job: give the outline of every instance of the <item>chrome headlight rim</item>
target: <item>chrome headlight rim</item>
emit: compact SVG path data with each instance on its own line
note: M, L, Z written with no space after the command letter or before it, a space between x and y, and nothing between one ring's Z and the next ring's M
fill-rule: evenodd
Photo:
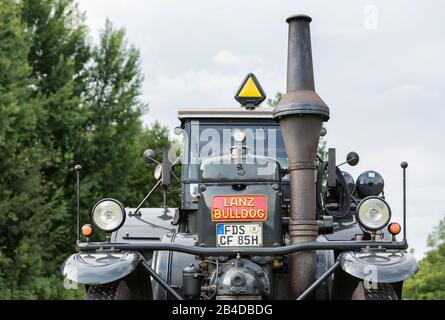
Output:
M391 208L387 202L382 198L378 196L368 196L361 201L357 207L356 212L356 214L357 220L360 226L364 231L371 232L375 232L379 231L383 229L388 225L391 220L392 214ZM387 207L388 211L388 215L387 219L384 224L381 225L381 227L371 227L362 222L360 218L360 209L363 204L367 201L372 199L375 199L380 201Z
M100 200L96 203L91 211L91 219L93 223L93 225L97 227L98 229L108 233L111 233L121 228L125 222L126 218L126 212L124 207L121 202L113 198L105 198ZM105 229L99 226L96 222L94 218L94 214L97 207L101 204L107 201L113 202L119 206L122 212L122 220L119 225L114 228L110 229Z

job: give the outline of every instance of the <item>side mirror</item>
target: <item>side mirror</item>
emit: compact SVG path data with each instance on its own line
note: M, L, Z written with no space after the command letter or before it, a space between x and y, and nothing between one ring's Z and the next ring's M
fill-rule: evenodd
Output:
M346 159L347 163L351 166L356 166L359 162L359 156L355 151L354 153L353 151L348 153Z
M180 136L184 135L184 131L185 133L184 129L183 129L180 127L175 127L174 129L174 133L176 136Z
M152 149L148 149L144 151L143 156L144 162L148 164L156 163L160 163L155 159L156 155L156 152Z

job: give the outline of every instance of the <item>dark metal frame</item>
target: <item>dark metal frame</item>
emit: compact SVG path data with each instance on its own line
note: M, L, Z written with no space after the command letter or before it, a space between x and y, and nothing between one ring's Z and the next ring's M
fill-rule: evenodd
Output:
M210 255L213 256L224 256L237 254L242 255L275 256L290 254L303 251L320 250L340 250L342 251L364 249L391 250L405 250L409 247L406 238L406 174L407 162L401 164L403 171L403 241L342 241L320 242L309 242L293 244L287 246L273 247L245 248L222 248L196 247L188 246L172 243L139 243L135 244L129 243L89 242L83 243L77 242L77 248L79 252L104 251L166 251L173 251L202 256ZM175 291L148 263L139 252L141 258L140 263L150 276L176 300L183 300L184 298ZM296 300L304 300L309 296L337 270L340 265L340 261L336 261L326 272L306 289ZM135 216L146 201L162 182L159 179L156 184L139 205L133 214Z
M122 250L127 251L172 251L201 256L223 256L240 254L241 255L276 256L289 254L297 252L315 250L339 250L343 251L369 248L399 250L406 250L408 246L407 240L394 242L388 241L374 241L343 241L321 242L310 242L300 243L277 247L260 247L244 248L196 247L188 246L172 243L98 243L78 243L77 248L80 252L101 251L118 251Z
M344 241L322 242L310 242L294 244L286 246L265 248L266 247L256 248L217 248L195 247L188 246L171 243L155 243L141 244L119 243L78 243L77 248L80 252L101 251L118 251L123 250L146 251L153 251L157 250L164 251L175 251L188 254L201 255L209 255L218 256L238 254L243 255L283 255L297 252L313 250L350 250L370 248L379 249L404 250L409 247L406 240L400 242L374 241ZM153 279L163 288L176 300L184 300L184 298L180 295L154 270L151 267L140 253L140 263ZM328 270L300 295L296 300L304 300L309 296L337 270L340 265L340 261L336 261Z
M374 249L381 250L385 249L394 250L405 250L409 247L406 238L406 163L402 163L403 173L403 226L404 232L402 241L342 241L320 242L309 242L293 244L287 246L273 247L245 248L222 248L196 247L188 246L172 243L139 243L135 244L131 243L89 242L84 243L77 242L77 248L79 252L104 251L173 251L202 256L210 255L213 256L224 256L238 254L242 255L275 256L290 254L303 251L320 250L339 250L344 251L362 249ZM141 258L140 262L142 266L156 282L169 293L176 301L185 299L180 295L154 270L139 252ZM337 270L340 265L340 261L336 261L329 269L300 295L296 300L304 300L309 296ZM157 188L162 183L159 179L156 184L139 205L133 214L136 215L145 202Z
M305 299L311 294L324 282L335 272L340 265L340 261L336 261L322 276L318 279L308 288L295 300L303 300Z
M80 197L79 170L76 165L77 177L77 182L78 234L77 249L79 252L104 251L110 252L123 251L137 251L140 256L140 263L150 276L176 300L183 300L184 298L175 291L149 264L142 255L140 251L173 251L200 256L223 256L239 254L239 255L276 256L291 254L297 252L316 250L339 250L343 251L363 249L392 250L405 250L409 247L406 238L406 173L407 163L403 162L401 166L403 170L403 241L341 241L319 242L310 242L298 243L285 246L273 247L236 248L198 247L188 246L172 243L133 243L87 242L79 242L80 221L79 217ZM336 261L326 272L308 287L296 300L304 300L309 296L337 270L340 265L340 261ZM160 178L156 184L138 206L134 212L130 212L128 216L137 215L139 210L151 195L159 186L162 182ZM97 205L103 201L108 200L113 200L123 207L120 202L114 199L103 199L94 206L92 213ZM124 217L122 224L125 222L125 212Z
M157 272L151 268L151 267L143 257L141 254L141 264L144 268L156 282L158 282L162 288L163 288L168 292L177 300L184 300L184 298L175 291Z

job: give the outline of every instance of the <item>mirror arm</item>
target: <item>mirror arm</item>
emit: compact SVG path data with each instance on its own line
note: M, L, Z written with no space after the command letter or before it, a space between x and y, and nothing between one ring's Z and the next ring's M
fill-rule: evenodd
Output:
M337 165L337 168L343 165L348 164L348 161L346 161L342 163Z
M156 184L150 191L146 196L141 202L138 206L134 212L130 212L129 215L130 216L137 216L139 211L144 204L149 198L152 194L159 186L161 183L161 179L159 179Z
M146 158L148 158L152 161L157 164L162 164L160 162L153 158L149 157Z
M178 164L180 163L180 159L181 159L183 154L181 153L175 161L176 162L172 163L171 168L172 168Z
M179 156L171 166L170 168L170 172L175 179L180 183L181 183L181 180L174 174L173 170L176 165L180 164L180 159L181 159L183 154L181 153Z

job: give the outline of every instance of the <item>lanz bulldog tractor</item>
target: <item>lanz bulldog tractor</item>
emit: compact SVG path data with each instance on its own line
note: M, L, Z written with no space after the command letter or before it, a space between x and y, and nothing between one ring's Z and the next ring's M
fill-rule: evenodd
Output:
M329 149L326 162L317 155L317 147L321 135L326 133L322 126L330 117L329 108L315 92L309 23L312 19L304 14L288 17L289 31L287 90L276 108L256 107L266 98L254 74L249 74L236 95L242 107L200 108L184 108L179 111L180 126L174 132L183 136L182 154L174 160L166 148L155 172L158 182L137 208L126 208L116 199L101 199L92 209L91 218L95 228L105 232L107 241L90 242L93 225L78 226L86 240L77 242L78 252L67 259L62 268L63 275L70 281L86 285L86 299L174 299L203 300L226 299L234 300L311 299L400 299L404 280L419 271L415 258L407 252L405 178L407 163L402 162L404 198L402 225L391 221L391 209L384 197L382 176L375 171L366 171L354 181L351 175L339 169L343 164L356 165L360 159L356 152L348 153L345 163L337 164L335 149ZM180 208L167 208L166 199L174 166L182 166ZM160 208L143 208L144 204L158 186L164 190L164 205ZM149 163L157 162L155 151L148 149L144 154L144 160Z

